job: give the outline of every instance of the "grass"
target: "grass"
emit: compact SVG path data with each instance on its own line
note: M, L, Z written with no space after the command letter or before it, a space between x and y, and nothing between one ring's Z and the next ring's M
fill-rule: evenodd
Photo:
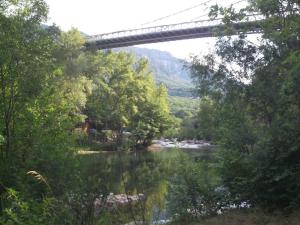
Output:
M278 213L268 214L256 209L257 210L236 210L226 213L222 215L216 216L200 219L196 222L187 222L183 221L173 224L176 225L300 225L300 213L299 211L289 215L285 215Z

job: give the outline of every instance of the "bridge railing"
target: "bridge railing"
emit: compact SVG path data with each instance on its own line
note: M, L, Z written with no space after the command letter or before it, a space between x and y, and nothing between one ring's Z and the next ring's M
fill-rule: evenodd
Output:
M127 30L117 31L115 32L96 35L90 36L87 38L87 42L95 42L95 41L111 39L125 37L137 35L141 35L146 34L163 32L168 31L172 31L188 29L194 28L205 27L213 26L222 25L222 18L218 18L220 19L209 20L211 19L188 22L180 23L165 25L155 26L143 28ZM250 15L246 17L244 21L239 21L241 22L252 21L260 20L262 16L258 15Z

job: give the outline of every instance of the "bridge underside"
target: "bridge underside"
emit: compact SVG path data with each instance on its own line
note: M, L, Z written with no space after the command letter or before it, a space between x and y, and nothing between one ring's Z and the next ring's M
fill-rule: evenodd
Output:
M169 31L156 32L143 34L133 35L121 37L108 39L100 39L95 41L91 41L87 40L86 45L87 49L108 49L122 47L144 44L163 42L173 41L177 40L192 39L198 38L213 37L223 35L235 35L242 31L247 30L247 33L259 33L261 29L258 27L257 22L254 27L252 22L237 23L232 26L233 30L229 32L225 29L228 29L223 25L210 26L194 28L185 29Z

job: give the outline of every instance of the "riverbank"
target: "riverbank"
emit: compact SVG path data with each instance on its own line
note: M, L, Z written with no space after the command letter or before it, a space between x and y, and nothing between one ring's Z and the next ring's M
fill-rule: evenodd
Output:
M191 150L210 149L214 147L216 147L210 143L210 142L202 140L187 140L179 141L176 139L168 140L170 139L161 139L159 140L153 140L152 145L151 144L148 148L148 150L154 152L159 151L165 149L170 149L175 148L185 150Z
M225 213L226 214L216 216L199 219L199 221L195 222L181 221L176 223L172 223L172 225L180 225L184 224L189 225L296 225L300 224L300 212L298 211L291 214L287 215L280 213L275 213L271 214L269 213L265 213L260 210L256 209L249 209L245 210L236 210Z
M180 149L184 151L194 152L198 152L200 150L210 150L215 148L216 146L207 141L201 140L186 140L178 141L175 139L170 140L168 139L162 139L158 140L153 140L152 144L144 149L145 150L153 152L158 152L156 151L175 149ZM82 155L87 154L109 153L107 154L118 152L124 152L124 150L115 150L112 148L107 148L107 146L102 144L95 144L95 143L91 146L82 147L78 147L77 153Z
M162 139L158 140L153 140L153 146L154 146L162 148L170 148L189 149L199 149L208 147L213 146L210 142L202 140L185 140L179 141L176 139L170 139L172 140L166 139Z

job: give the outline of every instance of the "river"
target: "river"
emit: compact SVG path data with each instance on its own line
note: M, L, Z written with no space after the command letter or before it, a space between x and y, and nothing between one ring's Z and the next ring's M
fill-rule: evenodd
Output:
M139 224L151 225L158 224L165 224L171 219L172 214L169 208L170 197L168 193L172 178L177 172L177 165L181 163L182 157L186 161L207 160L213 150L209 144L205 143L182 143L166 140L161 140L156 142L150 151L134 152L118 152L106 154L80 154L82 169L80 174L84 176L88 184L85 191L89 193L92 197L93 215L102 221L101 224L108 224L121 225L128 224L132 225ZM197 149L194 145L198 145Z

